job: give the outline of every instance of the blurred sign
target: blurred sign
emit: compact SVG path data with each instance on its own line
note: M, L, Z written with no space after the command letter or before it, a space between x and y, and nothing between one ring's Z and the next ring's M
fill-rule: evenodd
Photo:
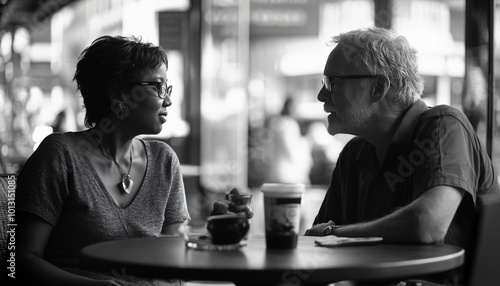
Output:
M187 12L181 12L178 11L174 12L159 12L159 28L160 46L169 50L178 50L182 51L184 46L183 45L188 35L188 31L187 24L188 16Z
M269 37L290 36L314 36L319 34L319 14L320 4L324 1L312 0L250 0L250 36L252 39ZM215 36L220 37L235 36L230 34L235 32L234 25L238 25L238 1L216 1L212 1L211 13L205 17L205 20L212 25Z
M314 36L319 34L319 5L322 1L312 0L252 0L250 5L251 9L250 14L250 37L253 38L283 36Z

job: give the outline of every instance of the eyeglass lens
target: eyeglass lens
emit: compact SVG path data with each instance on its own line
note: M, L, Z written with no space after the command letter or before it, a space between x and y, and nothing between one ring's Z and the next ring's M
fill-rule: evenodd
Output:
M166 82L164 86L166 87L165 90L166 96L167 94L170 98L172 91L173 88L172 85L166 86Z
M330 92L332 91L332 88L330 80L329 81L328 77L324 77L322 81L322 83L326 90Z
M167 85L167 83L166 82L162 82L157 85L158 95L159 97L163 99L167 96L171 97L170 96L172 91L172 85Z

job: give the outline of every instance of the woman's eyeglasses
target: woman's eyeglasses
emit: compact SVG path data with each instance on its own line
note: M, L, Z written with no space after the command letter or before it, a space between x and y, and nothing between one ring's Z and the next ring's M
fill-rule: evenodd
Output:
M330 92L333 90L334 81L338 80L351 79L371 78L377 77L377 75L347 75L345 76L326 76L323 78L322 83L326 90Z
M167 85L167 82L157 82L153 81L149 82L132 82L132 84L135 84L145 86L154 86L157 92L158 97L162 99L166 98L166 96L171 96L172 90L173 89L172 85Z

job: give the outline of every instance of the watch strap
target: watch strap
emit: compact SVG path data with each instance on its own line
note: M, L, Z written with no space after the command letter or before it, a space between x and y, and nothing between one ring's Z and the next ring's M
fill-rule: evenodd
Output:
M325 236L330 235L334 235L336 229L340 227L341 226L335 225L329 225L323 230L322 235Z

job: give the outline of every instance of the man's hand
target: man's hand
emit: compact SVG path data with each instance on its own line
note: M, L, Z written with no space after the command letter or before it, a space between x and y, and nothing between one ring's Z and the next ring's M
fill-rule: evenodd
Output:
M323 232L326 227L330 225L335 225L335 223L331 220L325 223L322 223L314 225L314 226L307 230L306 231L304 235L307 236L323 236Z

